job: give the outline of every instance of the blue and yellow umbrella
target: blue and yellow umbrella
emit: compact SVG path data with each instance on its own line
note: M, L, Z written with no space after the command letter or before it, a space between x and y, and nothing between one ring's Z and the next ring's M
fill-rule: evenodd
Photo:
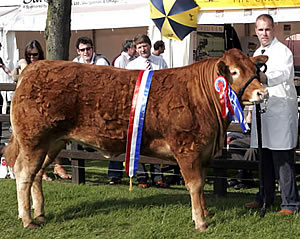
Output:
M197 18L199 11L199 7L194 0L150 0L150 17L154 22L161 32L163 36L171 39L182 40L192 31L196 30L197 26Z

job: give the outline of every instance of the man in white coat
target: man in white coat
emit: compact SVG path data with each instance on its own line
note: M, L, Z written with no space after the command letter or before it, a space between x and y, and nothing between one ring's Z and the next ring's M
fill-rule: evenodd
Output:
M269 99L266 112L261 115L262 135L262 153L263 167L262 169L264 181L264 192L266 196L266 202L267 206L272 205L274 201L275 187L275 178L278 179L282 201L280 215L290 215L299 210L299 196L296 181L294 162L294 149L297 143L298 121L298 110L297 95L294 83L294 70L293 57L292 53L285 45L278 41L274 34L274 22L272 17L266 13L257 17L255 30L261 45L255 52L254 56L263 54L268 56L266 76L267 76L267 87L269 94ZM257 148L256 123L256 116L254 110L252 119L251 142L251 147ZM262 206L263 200L259 192L255 201L250 203L245 204L245 208L256 208ZM261 108L265 107L262 103Z

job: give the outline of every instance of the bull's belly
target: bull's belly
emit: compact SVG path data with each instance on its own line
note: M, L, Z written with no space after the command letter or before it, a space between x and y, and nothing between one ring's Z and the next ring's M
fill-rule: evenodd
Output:
M70 141L77 143L86 147L92 148L96 150L101 153L103 157L108 159L114 157L126 152L126 143L118 141L113 141L110 143L104 142L106 143L100 143L104 141L100 139L102 138L97 138L93 139L88 137L68 137L67 140Z
M163 139L154 139L150 141L149 142L148 144L144 146L141 153L144 155L149 156L159 157L165 159L172 159L174 158L169 144Z
M75 135L65 138L65 140L69 140L88 147L95 149L101 153L104 158L110 158L115 157L126 152L126 140L108 139L104 139L100 137L91 137L87 135L84 138L83 136L79 137ZM148 145L142 145L141 150L141 154L145 156L155 157L159 157L163 159L169 159L167 160L173 159L175 160L171 151L169 144L165 140L161 139L153 139L155 140L147 141Z

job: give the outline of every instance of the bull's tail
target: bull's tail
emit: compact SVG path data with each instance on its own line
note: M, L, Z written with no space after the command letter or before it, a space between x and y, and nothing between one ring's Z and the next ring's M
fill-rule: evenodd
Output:
M4 147L3 152L7 165L12 168L14 167L15 163L19 153L19 145L13 134L12 134L10 138L10 140L7 146Z

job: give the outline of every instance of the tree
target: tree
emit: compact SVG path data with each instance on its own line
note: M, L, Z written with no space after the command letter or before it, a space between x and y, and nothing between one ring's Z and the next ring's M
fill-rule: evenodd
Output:
M68 60L69 54L69 47L71 32L70 26L71 24L71 10L72 0L48 0L48 8L46 26L45 32L46 44L46 58L53 60Z

